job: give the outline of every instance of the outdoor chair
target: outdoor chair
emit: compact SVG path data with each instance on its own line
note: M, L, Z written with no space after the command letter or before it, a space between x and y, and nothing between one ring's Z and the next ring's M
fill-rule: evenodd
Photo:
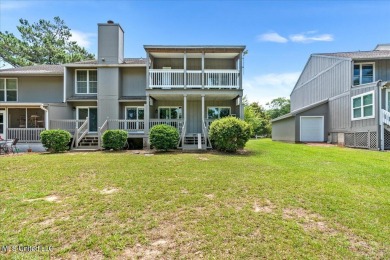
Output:
M17 138L15 138L9 146L8 150L13 152L14 153L19 153L19 149L16 147L16 143L17 144L19 139Z

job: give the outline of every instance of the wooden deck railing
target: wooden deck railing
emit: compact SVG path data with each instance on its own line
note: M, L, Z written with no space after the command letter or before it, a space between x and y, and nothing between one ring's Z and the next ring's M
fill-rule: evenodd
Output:
M382 121L383 123L389 125L390 127L390 112L386 110L382 109Z
M133 132L143 132L144 130L145 125L144 124L144 120L135 120L115 119L107 119L108 125L108 129L118 129L125 130L130 133Z
M18 138L20 143L21 142L39 142L40 140L40 133L46 129L44 128L7 128L7 139L13 139Z
M62 120L58 119L53 119L55 120L50 120L50 129L60 129L69 131L72 135L73 134L75 133L75 129L80 127L85 121L86 120L67 119Z
M149 129L156 125L163 124L169 125L174 127L180 132L182 128L183 124L183 120L181 119L150 119Z

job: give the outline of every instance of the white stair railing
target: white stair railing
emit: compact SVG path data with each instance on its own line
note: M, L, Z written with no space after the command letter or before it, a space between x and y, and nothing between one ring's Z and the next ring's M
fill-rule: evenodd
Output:
M207 128L206 123L203 119L202 124L202 129L204 137L204 141L206 148L212 148L211 142L208 135L208 126Z
M186 121L184 121L183 124L179 137L178 144L177 142L177 147L179 148L184 146L184 142L186 131ZM180 145L181 142L181 147Z
M105 121L102 125L102 126L98 128L98 145L99 149L102 149L102 136L105 131L108 130L108 117L106 121L105 119Z
M390 112L386 110L382 109L382 122L385 124L390 126Z
M75 129L75 138L74 136L75 147L77 148L80 142L88 132L89 128L89 121L87 116L84 122L80 127Z

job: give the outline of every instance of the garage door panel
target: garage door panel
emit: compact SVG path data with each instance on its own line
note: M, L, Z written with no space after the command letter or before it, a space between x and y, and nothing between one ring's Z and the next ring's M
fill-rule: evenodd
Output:
M300 122L300 132L301 140L299 141L306 142L323 142L324 140L324 118L320 116L316 117L318 116L306 117L302 116Z

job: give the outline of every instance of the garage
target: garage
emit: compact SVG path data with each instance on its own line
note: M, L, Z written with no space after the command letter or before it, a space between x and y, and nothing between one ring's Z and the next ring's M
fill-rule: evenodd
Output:
M300 141L303 142L323 142L324 140L324 117L322 116L301 116L300 119Z

